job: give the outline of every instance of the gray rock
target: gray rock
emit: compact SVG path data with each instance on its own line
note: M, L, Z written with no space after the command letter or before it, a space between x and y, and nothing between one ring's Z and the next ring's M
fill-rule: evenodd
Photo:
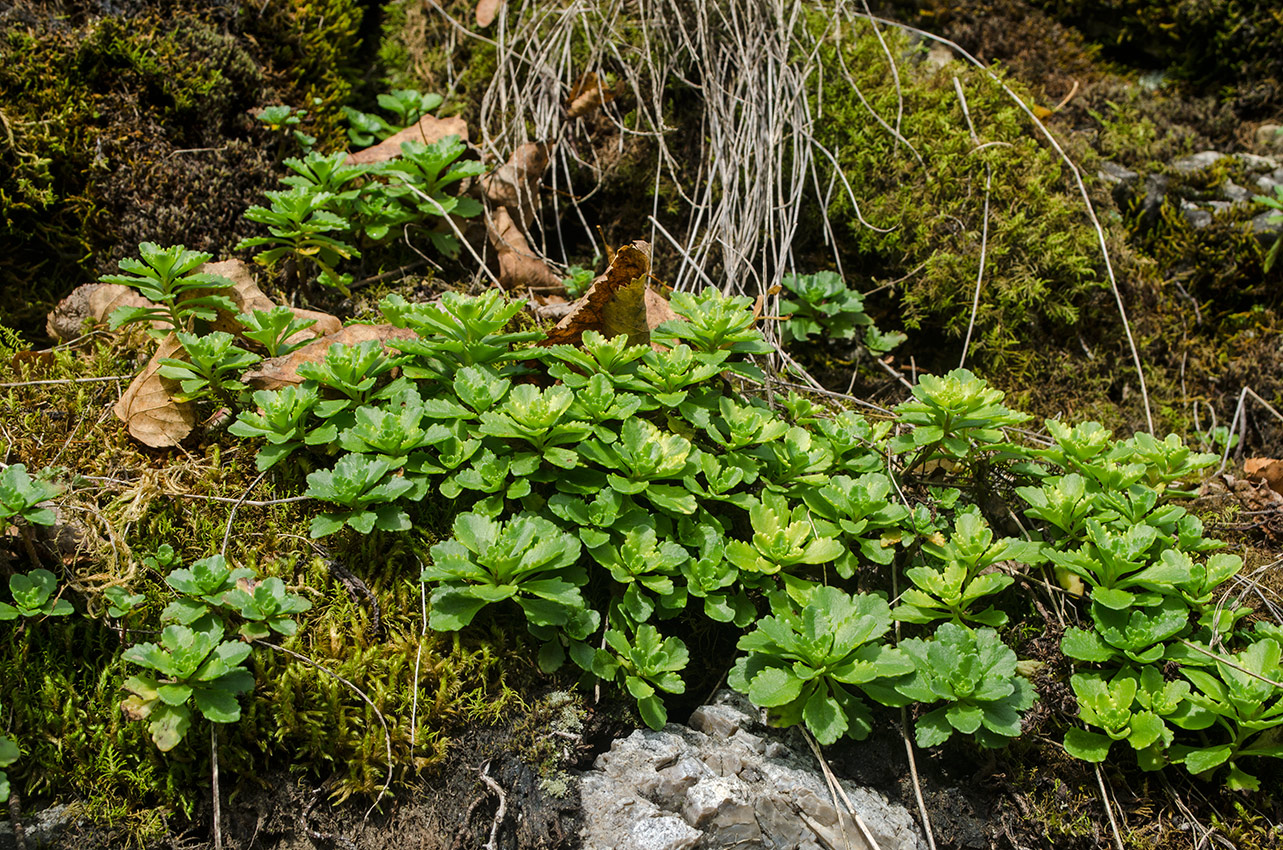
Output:
M746 784L727 777L712 777L693 786L687 794L682 809L682 814L687 823L696 828L704 828L720 817L727 822L739 822L745 819L753 820L752 807L747 805Z
M1279 168L1269 174L1258 176L1256 183L1262 194L1272 195L1277 187L1283 186L1283 168Z
M1283 233L1283 223L1271 222L1269 218L1279 215L1278 211L1270 210L1257 215L1251 220L1252 229L1258 241L1265 247L1271 246Z
M616 742L581 779L584 818L583 839L586 850L613 848L675 850L696 846L700 848L771 848L775 850L819 850L823 847L867 847L854 820L835 805L816 764L794 730L782 731L765 728L754 719L755 710L726 690L691 716L705 731L671 724L661 732L642 730ZM844 788L864 824L883 850L921 850L925 845L910 813L874 792L843 781ZM730 736L705 733L718 728L732 729Z
M687 850L697 843L702 833L690 827L677 816L668 815L649 818L636 822L621 842L613 846L623 850ZM585 844L585 850L590 846Z
M766 751L766 741L761 737L740 729L735 734L731 736L731 740L747 750L760 755Z
M1139 181L1140 174L1111 161L1101 162L1101 166L1097 176L1103 181L1110 184L1133 185Z
M1225 154L1215 151L1204 151L1171 162L1171 168L1178 173L1187 175L1192 174L1210 167L1225 157Z
M1182 201L1181 206L1181 211L1186 220L1195 229L1200 229L1211 224L1213 219L1213 213L1203 209L1196 205L1186 201Z
M1102 163L1097 175L1102 182L1111 187L1111 195L1119 209L1127 208L1140 183L1140 174L1115 163L1107 161Z
M752 722L752 717L730 705L706 705L698 707L692 714L689 723L691 727L714 737L729 737Z
M1141 201L1140 222L1143 228L1149 228L1157 223L1161 215L1161 210L1165 200L1170 183L1170 179L1166 175L1152 174L1146 177L1144 185L1144 194Z
M815 835L802 820L792 806L784 799L774 796L769 796L758 801L755 814L761 830L768 842L768 846L797 846L806 841L815 841Z
M733 752L723 751L708 753L703 756L704 762L716 775L725 777L738 775L744 768L744 763L740 756Z
M928 51L926 57L926 61L928 65L936 69L940 69L945 67L956 60L951 50L943 45L936 43Z
M676 764L659 771L659 780L655 787L651 799L664 808L674 811L680 808L687 791L710 771L701 760L688 755L680 758Z
M43 810L23 817L23 831L26 847L30 850L35 850L51 845L61 832L65 831L76 819L76 813L70 805L57 804ZM16 850L17 844L12 825L7 821L0 824L0 850Z
M1260 125L1255 132L1255 140L1257 148L1268 154L1283 154L1283 126L1273 123Z
M1249 190L1237 184L1230 180L1226 180L1220 189L1220 196L1230 203L1239 203L1249 201L1253 193Z
M1254 173L1259 173L1272 171L1279 168L1280 164L1279 160L1273 157L1265 156L1260 156L1248 153L1239 153L1234 155L1248 170Z

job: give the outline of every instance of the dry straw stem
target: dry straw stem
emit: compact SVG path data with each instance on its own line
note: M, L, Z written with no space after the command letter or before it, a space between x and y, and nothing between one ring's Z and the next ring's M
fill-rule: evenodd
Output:
M925 834L930 850L935 850L936 846L932 827L922 791L919 775L916 766L916 759L909 733L907 707L901 707L900 716L900 731L905 748L916 799ZM905 508L912 513L912 508L892 468L892 459L889 453L885 457L888 477ZM900 596L898 574L894 568L891 572L892 592L892 599L898 601ZM898 644L901 638L901 622L897 619L894 624L895 643Z
M484 147L498 160L532 138L559 142L548 177L556 206L574 164L601 178L607 169L581 135L579 119L569 119L562 104L574 81L586 72L605 73L606 63L621 71L620 86L631 94L636 121L625 122L616 103L604 103L601 114L617 129L620 154L628 136L651 139L656 156L653 184L657 191L664 179L690 208L685 234L678 239L658 224L659 192L655 193L651 215L652 239L660 230L684 259L673 285L680 291L723 278L727 292L766 292L794 267L792 247L800 225L804 194L829 198L839 180L859 215L859 198L837 168L834 154L815 141L813 103L817 103L825 80L818 59L822 44L843 37L844 17L827 16L824 32L815 32L809 6L795 0L714 3L673 0L610 1L602 3L572 2L556 7L529 1L509 8L498 21L494 39L481 39L497 47L496 69L481 102L480 119ZM670 128L663 123L666 93L672 84L681 84L697 97L702 108L698 123L695 179L689 183L688 153L669 148ZM872 118L913 151L898 129L903 110L901 95L894 126L871 111ZM891 51L878 31L898 93L899 74ZM838 262L836 241L827 220L823 230ZM585 218L573 193L568 200L582 222ZM539 233L537 250L548 251L546 234ZM631 44L625 26L636 35Z
M608 169L581 130L581 118L568 118L563 101L577 79L589 71L604 76L608 65L619 73L618 87L632 95L633 118L625 122L618 101L603 104L601 114L615 126L620 155L627 137L647 137L655 147L654 188L665 182L689 207L685 233L673 233L658 224L658 190L651 209L651 243L660 232L682 258L672 286L681 292L720 279L726 292L765 293L795 267L793 248L805 194L828 202L840 184L864 226L884 230L861 216L859 200L832 152L815 140L816 111L833 71L818 62L821 46L840 43L861 25L870 25L882 48L898 99L894 121L878 114L859 90L839 48L840 84L855 88L872 119L925 166L921 156L899 131L905 107L896 60L880 29L889 25L945 45L986 73L1025 113L1072 172L1096 235L1137 374L1150 432L1154 422L1145 375L1105 239L1080 172L1047 127L1005 83L954 42L871 14L866 3L833 2L823 17L807 14L815 8L798 0L693 0L609 0L597 4L583 0L555 5L529 1L507 7L499 19L494 40L476 35L451 18L450 29L495 46L497 67L480 105L482 143L497 160L531 139L558 142L548 177L557 211L574 163L600 179ZM670 148L671 127L664 125L665 94L677 83L698 100L698 117L689 119L682 144L694 143L694 169L684 167L692 153ZM974 330L988 233L985 226L970 332ZM831 224L821 214L821 229L839 270L841 265ZM573 192L566 195L580 222L587 221ZM535 250L548 254L546 234L538 233ZM559 229L555 236L565 264L564 240Z
M986 176L983 215L982 236L977 277L971 313L958 368L965 367L966 359L979 308L981 291L986 261L989 226L989 215L992 180L992 164L985 161ZM982 147L971 116L964 91L958 76L953 76L953 83L975 147L973 153Z
M1240 392L1234 416L1228 430L1228 435L1232 436L1237 429L1242 428L1242 434L1238 445L1241 452L1246 440L1246 411L1245 402L1249 395L1268 410L1275 417L1283 422L1283 415L1267 401L1249 387L1244 386ZM1216 474L1222 474L1227 463L1232 441L1227 438L1221 462Z
M1099 764L1094 764L1095 772L1103 805L1107 814L1116 850L1126 850L1123 841L1114 813L1102 771Z
M820 767L831 795L833 804L837 808L839 795L847 811L851 816L869 850L881 850L878 843L851 802L843 787L824 758L818 745L809 731L804 726L800 726L801 731ZM843 831L843 837L849 847L849 838L846 834L844 826L839 818L839 826ZM930 835L929 825L926 832ZM930 842L934 850L934 841Z
M1183 638L1177 639L1188 648L1247 675L1257 679L1276 688L1283 689L1283 683L1271 679L1245 668L1229 658L1207 650Z
M19 388L33 386L57 385L100 382L132 380L136 375L124 375L102 376L77 378L55 379L25 381L0 383L0 389Z

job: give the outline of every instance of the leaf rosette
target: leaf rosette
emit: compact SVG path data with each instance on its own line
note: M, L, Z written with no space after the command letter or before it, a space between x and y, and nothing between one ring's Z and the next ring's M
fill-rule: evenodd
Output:
M819 587L800 611L777 597L774 615L759 619L754 630L741 638L737 647L748 654L739 659L727 679L731 687L748 695L753 704L770 709L773 721L782 727L804 722L816 739L827 746L845 735L860 741L871 732L871 713L859 693L863 691L879 701L891 691L886 681L913 672L914 664L904 653L877 641L891 629L892 619L886 599L870 594L849 595L833 587Z

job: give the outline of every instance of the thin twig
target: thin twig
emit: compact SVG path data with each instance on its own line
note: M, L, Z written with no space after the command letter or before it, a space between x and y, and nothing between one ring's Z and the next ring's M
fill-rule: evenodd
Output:
M207 500L240 506L259 507L266 507L301 502L311 500L312 496L302 495L269 500L252 500L241 497L228 497L182 492L161 491L158 495L176 498ZM77 476L79 479L133 487L138 482L102 476Z
M313 500L315 497L304 495L268 500L253 500L189 493L162 493L162 495L191 499L201 499L232 504L237 506L262 507L267 507Z
M487 774L491 763L487 762L480 776L481 780L499 798L499 804L492 823L488 841L484 846L483 850L497 850L497 843L498 832L506 816L506 794L501 786Z
M1189 648L1251 677L1255 678L1276 688L1283 689L1283 683L1273 680L1240 665L1231 659L1207 650L1183 638L1178 638L1179 642Z
M8 804L9 817L16 850L27 850L24 824L21 809L21 796L17 788L11 788Z
M818 745L808 730L804 727L800 727L803 736L820 766L831 792L841 797L842 801L855 823L870 850L881 850L878 843L851 802L843 787L824 758Z
M422 625L416 655L414 679L412 694L412 709L410 721L410 742L412 752L417 742L417 726L416 722L422 651L428 628L428 620L426 600L426 582L419 582L421 593L421 607Z
M348 286L348 290L354 290L366 286L397 278L430 264L430 259L420 259L399 267L396 269L356 281Z
M234 502L230 511L226 525L225 532L220 549L220 554L225 554L229 541L236 513L240 506L252 491L262 480L266 475L269 470L263 470L259 475L248 487L240 500Z
M916 765L916 759L912 743L908 731L907 708L901 707L900 728L908 762L916 800L922 820L925 835L930 850L936 850L932 826L926 805L919 776Z
M214 850L222 850L221 815L220 785L219 781L217 723L210 722L211 757L211 773Z
M1107 813L1116 848L1116 850L1125 850L1123 840L1109 799L1103 774L1099 764L1094 764L1095 772L1098 783L1102 801Z
M924 831L930 850L936 850L933 829L925 802L916 765L916 760L908 732L907 709L902 706L900 714L900 731L905 747L917 803ZM913 509L894 472L890 452L885 456L887 475L906 510L911 514ZM899 598L899 578L898 571L893 564L891 571L892 593L893 600ZM900 623L897 619L894 625L894 640L897 645L901 636Z
M992 164L986 161L986 176L982 231L982 239L977 276L970 317L958 368L964 368L978 312L982 285L986 262L992 177ZM953 81L974 145L979 149L980 143L959 78L954 76Z
M1245 400L1249 395L1261 404L1272 414L1281 421L1283 421L1283 414L1248 386L1244 386L1241 391L1235 413L1228 430L1228 434L1232 436L1235 430L1239 426L1241 418L1244 432L1240 439L1239 446L1241 451L1246 440L1246 417ZM1221 464L1217 471L1218 476L1223 472L1228 459L1232 441L1227 437L1226 444L1223 454Z

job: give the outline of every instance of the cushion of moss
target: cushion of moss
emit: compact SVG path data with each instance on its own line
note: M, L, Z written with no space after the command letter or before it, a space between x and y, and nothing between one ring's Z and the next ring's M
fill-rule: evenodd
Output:
M0 415L8 448L33 468L72 467L59 481L69 487L57 502L63 519L82 533L80 552L60 567L45 552L76 615L0 627L0 694L6 732L20 742L23 758L7 769L31 807L56 799L78 798L92 817L113 820L138 833L155 825L143 812L152 805L189 814L209 789L208 726L198 720L182 743L167 755L157 751L143 723L126 722L120 708L124 678L139 671L120 658L125 646L154 639L160 612L173 597L161 573L141 563L164 542L172 545L186 564L220 550L231 505L203 497L238 500L258 475L251 443L221 446L218 432L191 441L179 452L151 452L135 444L108 411L124 381L0 387ZM536 667L511 661L533 651L522 644L517 622L458 640L422 631L418 549L434 543L445 522L443 506L429 499L416 507L414 536L340 534L326 540L326 553L358 575L379 601L383 631L375 633L367 602L355 603L307 539L312 507L300 502L238 508L227 550L229 560L281 580L314 603L298 620L298 634L276 641L362 688L389 722L396 788L447 758L453 737L468 724L495 723L522 702L517 690ZM242 720L220 734L220 766L233 786L285 767L318 783L333 774L332 794L377 794L387 775L384 730L369 706L333 676L286 654L259 647L249 662L257 688L241 698ZM13 358L20 342L0 325L0 383L126 375L134 368L131 352L105 345L30 359ZM124 639L104 613L102 589L117 583L147 597ZM250 499L266 501L301 491L304 469L274 474L253 490ZM16 541L0 537L0 565L25 572L26 554ZM417 660L419 686L415 730L410 729Z
M338 107L350 98L353 84L367 69L360 63L359 30L366 6L357 0L247 2L243 7L211 0L187 4L177 11L161 0L124 4L115 15L79 13L58 19L33 0L20 0L7 11L0 41L0 90L5 91L0 149L0 207L8 248L0 258L0 314L24 331L38 332L48 306L76 285L110 270L143 239L218 252L228 250L252 229L239 216L271 183L268 174L281 150L245 112L266 103L286 103L309 109L309 129L325 147L345 141Z

